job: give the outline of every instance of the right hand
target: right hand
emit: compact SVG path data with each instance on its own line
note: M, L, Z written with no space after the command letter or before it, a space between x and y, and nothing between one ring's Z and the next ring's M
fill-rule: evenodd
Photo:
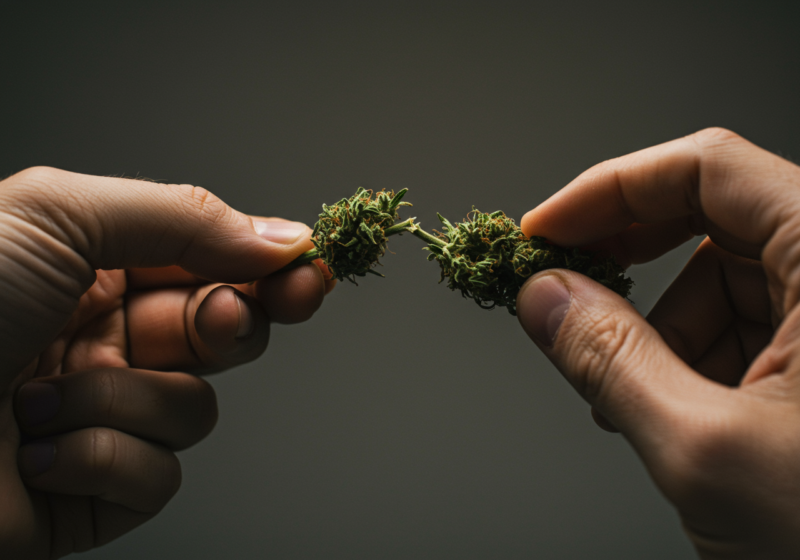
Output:
M522 219L525 235L541 235L560 245L599 247L612 251L623 265L649 261L698 234L709 235L645 321L624 299L579 274L560 270L543 272L529 280L518 296L518 315L524 329L593 408L594 419L604 428L622 433L635 448L661 491L677 508L685 529L703 559L800 558L800 247L800 168L724 129L711 129L601 164L589 170Z

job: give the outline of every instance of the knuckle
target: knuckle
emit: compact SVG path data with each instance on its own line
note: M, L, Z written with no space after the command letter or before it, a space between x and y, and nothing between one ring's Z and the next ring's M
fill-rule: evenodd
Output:
M2 196L16 207L24 209L38 208L42 200L47 200L47 195L55 188L64 183L64 177L68 172L54 168L43 166L38 166L25 169L11 176L3 182Z
M620 158L618 157L614 157L596 164L588 170L596 174L617 174L618 165Z
M99 370L94 376L92 386L92 403L95 408L94 412L101 421L107 421L115 417L120 404L119 396L122 391L121 385L125 374L112 370Z
M580 179L590 181L610 181L614 186L615 191L621 190L621 184L619 174L619 162L620 158L613 158L596 164L581 174Z
M597 182L602 184L611 186L611 192L613 192L614 202L620 215L625 216L625 220L635 222L636 218L626 197L626 182L623 177L625 176L624 170L630 165L625 156L622 156L604 161L595 165L581 175L580 179L592 183Z
M215 195L203 187L188 185L179 185L178 187L182 195L185 210L199 220L211 226L217 225L231 216L231 208Z
M783 314L787 314L800 298L800 242L800 218L792 215L779 225L769 242L765 246L762 252L762 260L764 268L774 287L775 295L779 296L778 300L774 302Z
M118 460L120 449L120 442L117 434L114 430L106 428L96 428L92 430L90 442L89 471L100 486L105 486L111 478L117 467Z
M590 316L583 324L578 333L576 348L568 349L568 355L573 356L575 361L570 367L574 373L573 383L578 391L591 403L601 400L613 382L615 372L619 363L628 359L630 355L636 352L641 338L633 325L610 314Z
M64 175L68 172L55 168L46 166L35 166L23 170L15 174L9 178L17 182L25 184L38 186L45 185L62 180Z
M721 127L708 127L692 134L689 136L702 146L710 144L731 143L737 143L745 140L740 135L728 129Z

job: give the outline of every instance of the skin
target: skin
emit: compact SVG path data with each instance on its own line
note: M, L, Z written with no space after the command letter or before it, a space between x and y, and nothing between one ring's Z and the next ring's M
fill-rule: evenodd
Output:
M334 284L324 278L324 265L307 265L285 273L275 272L311 247L308 227L275 219L250 217L235 211L206 190L188 185L161 185L125 179L93 177L47 168L31 168L0 182L0 384L0 554L9 559L49 559L92 548L111 541L156 515L179 489L181 470L174 452L197 443L211 431L217 419L216 399L210 384L192 373L216 372L257 358L267 347L271 322L294 323L310 318Z
M800 558L800 265L800 168L725 129L711 129L603 163L587 171L522 219L522 229L528 235L541 235L564 245L590 245L612 251L622 264L649 262L696 235L708 234L687 265L645 320L628 302L599 285L569 271L547 271L532 278L519 294L518 313L523 327L592 408L593 416L602 428L620 432L631 443L664 496L674 505L701 559Z

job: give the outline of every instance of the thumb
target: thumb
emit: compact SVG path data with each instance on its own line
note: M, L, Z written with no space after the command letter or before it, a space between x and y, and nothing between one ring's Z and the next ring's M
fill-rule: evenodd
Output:
M61 265L84 272L93 270L177 265L208 280L230 283L239 283L265 276L281 268L310 247L309 230L301 224L276 220L254 223L249 217L233 209L204 188L187 185L166 185L130 179L91 176L40 167L26 170L0 183L0 209L15 218L35 236L52 237L59 245Z
M8 374L15 375L50 344L69 321L81 297L96 280L95 270L179 265L189 272L214 282L241 283L269 275L312 247L308 228L302 224L277 220L254 220L234 210L205 189L188 185L164 185L128 179L89 176L48 168L31 168L0 182L0 307L3 311L0 321L0 394Z
M582 275L564 270L542 272L529 280L520 291L517 301L518 317L523 328L583 398L594 407L637 446L652 443L669 417L685 407L687 399L694 399L714 389L710 382L698 375L673 353L659 335L631 305L613 292Z

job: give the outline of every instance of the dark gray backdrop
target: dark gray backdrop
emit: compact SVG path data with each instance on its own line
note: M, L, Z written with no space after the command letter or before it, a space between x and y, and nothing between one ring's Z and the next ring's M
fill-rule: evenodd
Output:
M433 227L437 211L457 220L474 206L486 211L501 209L517 219L586 168L603 160L718 124L788 157L800 155L800 17L799 2L639 2L594 2L393 2L127 3L6 3L0 10L0 175L41 164L94 174L125 174L203 185L243 212L314 222L320 205L350 195L355 187L409 189L413 216ZM275 329L268 353L254 363L213 378L222 410L219 426L208 440L183 454L184 488L157 519L87 559L337 558L666 559L692 557L673 511L661 498L622 438L596 429L587 409L504 310L486 312L438 284L438 267L426 262L415 237L393 239L383 272L388 276L337 287L310 323ZM688 246L650 265L633 268L635 302L645 313L691 252Z

